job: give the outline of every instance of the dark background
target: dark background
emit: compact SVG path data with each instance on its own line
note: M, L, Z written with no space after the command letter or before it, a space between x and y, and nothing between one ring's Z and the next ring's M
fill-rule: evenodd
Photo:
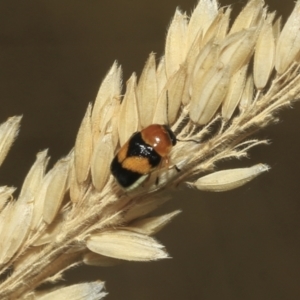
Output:
M157 236L166 246L173 259L150 263L128 263L110 268L80 268L67 273L67 281L72 283L98 279L105 280L109 295L108 300L129 299L133 300L200 299L210 300L219 299L300 299L299 214L300 210L299 195L299 126L300 104L295 104L293 108L280 112L281 122L261 132L260 137L272 139L272 145L251 150L251 159L233 164L247 166L260 162L268 163L273 169L244 187L230 192L216 194L184 190L177 193L176 197L161 209L160 213L180 208L184 212ZM5 121L10 115L24 115L20 134L0 171L0 185L20 186L38 151L48 148L52 164L67 153L73 147L76 133L88 103L94 100L101 81L115 59L123 66L125 83L134 70L139 76L150 51L154 51L159 58L163 53L166 29L177 6L190 13L197 2L193 0L164 1L154 0L120 0L20 1L6 0L0 2L0 96L1 100L0 121ZM293 1L269 1L270 10L277 10L286 17L292 11ZM234 11L238 11L246 1L233 2ZM221 1L222 6L233 1Z

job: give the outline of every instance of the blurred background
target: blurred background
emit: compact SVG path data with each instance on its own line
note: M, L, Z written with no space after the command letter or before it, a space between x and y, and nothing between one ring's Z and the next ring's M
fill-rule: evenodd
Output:
M300 165L299 152L300 103L295 103L292 108L280 112L281 122L261 132L258 137L272 139L272 145L257 148L251 151L251 159L224 164L220 167L249 166L263 161L273 167L270 171L242 188L227 193L205 193L184 189L177 192L173 199L156 213L162 213L181 208L183 212L156 237L166 246L173 259L150 263L129 263L109 268L82 267L66 273L66 282L71 283L100 279L105 281L110 300L125 299L135 300L198 299L212 300L217 299L300 299L300 222L299 175ZM21 131L17 140L0 170L0 185L20 186L38 151L48 148L52 165L73 147L77 131L88 103L94 101L101 81L115 59L123 66L125 83L133 71L139 76L150 51L156 52L158 59L163 53L166 30L177 6L190 13L196 4L196 0L114 0L82 0L25 1L5 0L0 2L0 123L13 115L23 115ZM270 10L276 10L286 18L292 10L294 1L267 0ZM222 1L221 5L231 4L237 13L247 1Z

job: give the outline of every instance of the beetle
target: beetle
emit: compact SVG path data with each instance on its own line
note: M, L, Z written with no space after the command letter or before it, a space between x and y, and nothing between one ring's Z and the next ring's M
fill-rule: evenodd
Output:
M175 146L177 142L176 136L169 126L157 124L151 124L140 131L134 132L127 142L123 145L114 158L111 163L110 168L112 174L120 185L127 190L131 190L135 188L145 180L149 174L158 168L164 163L169 164L169 155L173 146ZM175 166L176 170L180 170Z

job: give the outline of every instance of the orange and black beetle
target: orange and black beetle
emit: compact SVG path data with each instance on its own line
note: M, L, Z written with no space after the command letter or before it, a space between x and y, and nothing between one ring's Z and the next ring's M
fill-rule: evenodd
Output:
M110 167L111 172L121 186L126 189L129 190L133 189L139 185L146 177L150 173L165 162L168 164L168 157L172 148L177 142L174 132L166 125L153 124L138 132L135 132L125 144L121 148L113 160Z

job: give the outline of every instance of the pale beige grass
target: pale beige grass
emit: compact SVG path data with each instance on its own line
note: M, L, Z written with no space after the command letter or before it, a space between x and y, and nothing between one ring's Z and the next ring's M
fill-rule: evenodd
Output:
M246 156L250 148L268 142L249 138L253 133L278 120L275 113L298 98L300 93L299 57L300 43L300 1L296 2L295 8L285 25L281 29L281 20L267 10L262 0L251 0L230 27L230 7L219 9L216 0L201 0L190 17L177 9L169 29L166 40L165 55L157 65L155 55L151 52L139 81L134 73L127 82L125 96L121 97L122 83L122 69L115 62L101 84L95 103L89 105L78 132L75 147L49 171L45 172L48 160L47 150L38 154L36 161L28 173L17 201L13 198L14 188L0 187L1 208L0 221L0 261L2 274L9 268L13 269L0 286L0 299L100 299L105 296L102 282L93 282L37 293L36 289L41 283L59 281L64 270L78 264L109 266L125 261L150 261L169 257L165 248L152 236L177 215L179 211L156 217L148 217L149 213L168 200L168 190L185 185L202 190L225 191L242 185L270 168L263 164L242 168L214 172L216 163L226 159L239 159ZM153 123L170 124L180 141L172 150L170 159L181 171L171 167L158 170L160 183L155 184L157 173L153 172L145 183L130 192L124 191L110 174L110 163L115 153L130 137L133 132L144 128ZM18 132L20 117L13 117L0 126L0 163L2 163Z

